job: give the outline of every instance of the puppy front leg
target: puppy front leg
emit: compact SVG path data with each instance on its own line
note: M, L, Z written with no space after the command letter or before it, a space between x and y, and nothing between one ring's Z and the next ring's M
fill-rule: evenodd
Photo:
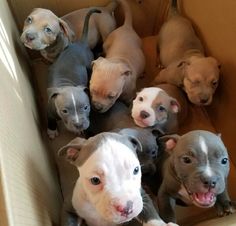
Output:
M142 222L143 222L143 226L177 226L176 224L172 223L170 223L166 224L160 217L149 195L142 189L141 188L141 192L143 200L143 209L141 213L139 214L137 218Z
M57 128L57 122L55 118L51 117L48 114L47 121L47 133L50 139L53 139L59 135Z
M171 198L169 194L166 191L164 184L162 182L162 184L158 192L158 204L160 216L165 222L176 222L175 211L174 212L175 204L175 199Z
M235 203L231 202L231 201L229 197L227 189L225 189L224 192L218 195L217 198L215 205L217 211L217 215L220 217L222 217L222 216L231 214L235 212L235 207L236 207Z

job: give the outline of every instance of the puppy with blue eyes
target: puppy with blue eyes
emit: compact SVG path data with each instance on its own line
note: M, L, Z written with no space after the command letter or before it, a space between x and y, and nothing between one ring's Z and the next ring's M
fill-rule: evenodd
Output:
M177 115L180 111L180 106L177 100L169 95L162 89L158 87L149 87L141 90L133 101L132 112L131 114L135 124L143 128L148 127L153 127L163 132L161 133L170 133L177 132L178 126L178 119Z
M29 14L24 23L23 31L21 37L21 41L27 48L39 51L44 58L51 62L53 62L66 47L71 43L75 41L80 39L82 36L83 25L85 20L86 14L93 8L91 7L77 10L67 14L60 18L57 16L50 10L42 8L36 8ZM103 12L100 14L95 14L91 17L91 21L89 25L90 29L88 36L88 44L91 49L95 47L98 42L102 39L104 41L110 32L115 29L116 23L113 15L112 14L118 4L115 0L109 3L103 7L95 7Z
M63 156L79 169L79 175L73 191L72 200L72 205L78 216L85 220L88 226L116 226L136 219L145 226L173 226L177 224L170 223L166 224L160 218L150 198L141 187L141 175L140 164L136 154L143 151L140 143L137 139L130 136L109 132L104 132L92 137L87 140L79 137L73 140L68 144L59 150L59 156Z
M88 25L90 16L94 13L100 13L100 11L96 9L91 9L86 16L83 32L81 40L69 45L59 56L49 69L48 82L48 90L47 88L48 96L48 128L47 132L50 139L54 139L58 135L57 124L57 120L62 120L66 128L73 133L79 134L88 128L89 124L90 103L87 90L88 76L88 72L90 69L91 62L93 59L93 54L90 49L87 42L88 32Z

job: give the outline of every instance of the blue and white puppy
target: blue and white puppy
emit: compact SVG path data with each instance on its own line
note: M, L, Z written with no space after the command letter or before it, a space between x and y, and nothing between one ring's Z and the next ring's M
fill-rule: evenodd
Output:
M144 226L174 226L175 224L171 223L167 224L162 221L153 204L150 198L141 187L141 175L140 164L136 153L142 151L141 143L135 138L125 135L109 132L104 132L92 137L87 140L83 138L78 137L59 150L59 155L64 157L77 167L80 175L75 185L72 197L72 204L77 214L86 221L87 226L115 226L132 220L136 218L143 223Z
M100 11L95 9L91 9L86 16L83 32L81 40L68 46L60 55L55 62L49 69L48 86L48 132L49 138L53 139L58 135L57 126L57 120L62 120L66 128L70 131L76 133L80 133L89 127L89 123L90 103L87 91L88 77L88 71L90 70L90 66L93 59L93 54L90 49L87 40L89 19L92 13L100 13Z

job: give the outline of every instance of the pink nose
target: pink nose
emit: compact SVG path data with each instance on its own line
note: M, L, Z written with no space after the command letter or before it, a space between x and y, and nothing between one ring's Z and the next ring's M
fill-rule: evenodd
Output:
M126 205L125 207L121 205L114 205L114 207L116 211L121 213L121 216L125 216L126 217L133 212L133 202L131 201L127 201Z

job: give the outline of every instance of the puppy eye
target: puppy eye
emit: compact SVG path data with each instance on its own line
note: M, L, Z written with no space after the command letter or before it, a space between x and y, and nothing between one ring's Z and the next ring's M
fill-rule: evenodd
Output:
M161 105L157 107L159 108L157 109L159 112L163 112L166 111L165 107Z
M192 161L190 157L184 156L183 158L182 156L182 160L185 164L189 164L193 162Z
M68 114L68 110L67 109L63 109L60 111L64 114Z
M139 171L139 167L138 166L134 168L133 174L136 175L137 175Z
M84 106L84 109L85 111L88 110L88 105Z
M191 81L193 85L199 85L200 83L200 81L196 80L195 81Z
M228 163L228 159L227 158L223 158L221 161L221 164L226 165Z
M99 185L101 182L99 178L97 177L92 177L90 180L91 184L95 185Z
M108 95L107 98L111 100L115 98L115 96L113 95Z
M139 97L138 99L141 103L143 101L143 97Z
M52 31L49 27L45 27L44 30L46 33L52 33Z
M32 22L32 18L31 17L27 17L26 22L26 23L31 24Z
M214 86L215 87L218 83L218 81L212 81L212 86Z

